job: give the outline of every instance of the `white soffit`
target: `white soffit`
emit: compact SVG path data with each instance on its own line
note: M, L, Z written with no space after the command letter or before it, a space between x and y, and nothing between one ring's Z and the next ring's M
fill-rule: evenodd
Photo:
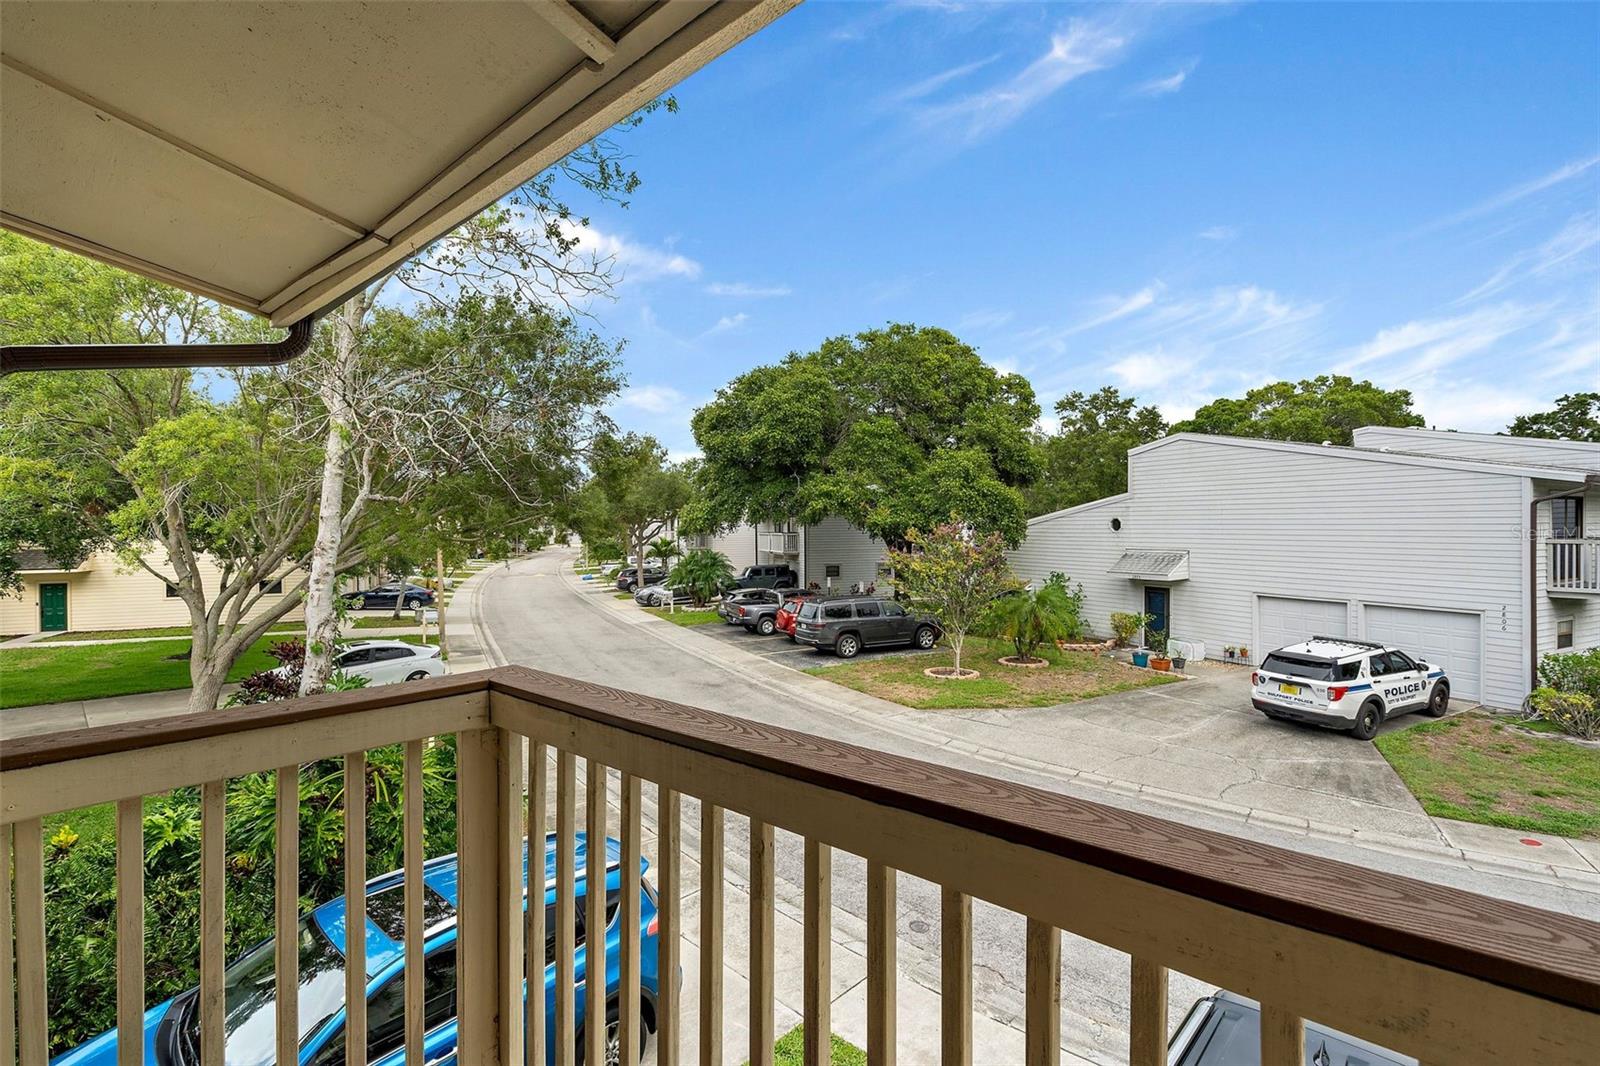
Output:
M794 6L799 0L463 0L411 3L291 0L269 3L67 2L8 0L0 5L0 221L8 228L263 315L282 326L336 304L620 120Z

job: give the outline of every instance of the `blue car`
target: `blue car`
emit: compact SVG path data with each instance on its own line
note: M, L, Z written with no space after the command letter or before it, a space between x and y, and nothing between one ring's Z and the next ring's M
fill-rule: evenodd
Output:
M300 1066L343 1066L346 912L342 896L313 910L298 924ZM404 1066L403 871L373 879L367 886L368 1062L376 1066ZM456 948L457 858L451 854L430 861L424 866L425 984L424 1062L453 1066L456 1041ZM269 938L229 966L225 975L225 1060L228 1066L267 1066L275 1061L274 941ZM198 990L191 990L149 1010L144 1017L145 1061L160 1066L199 1066ZM620 843L607 838L606 917L607 1061L619 1061L617 1041L621 894L624 887ZM647 1032L656 1029L658 919L655 893L642 876L649 863L645 863L626 883L641 892L641 1017ZM553 1063L555 1043L555 837L549 836L545 848L546 970L547 1037ZM586 973L586 834L577 834L576 870L575 977L581 987ZM54 1059L54 1066L115 1066L117 1039L113 1029ZM580 987L576 1000L579 1057L582 1062L586 999Z

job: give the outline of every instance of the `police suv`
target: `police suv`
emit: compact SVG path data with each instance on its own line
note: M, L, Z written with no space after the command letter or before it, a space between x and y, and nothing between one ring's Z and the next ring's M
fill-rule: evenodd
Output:
M1359 739L1370 740L1383 720L1402 713L1423 709L1433 717L1442 717L1448 711L1449 681L1443 669L1411 658L1405 652L1382 644L1341 637L1319 637L1269 653L1253 674L1252 705L1267 716L1347 730Z

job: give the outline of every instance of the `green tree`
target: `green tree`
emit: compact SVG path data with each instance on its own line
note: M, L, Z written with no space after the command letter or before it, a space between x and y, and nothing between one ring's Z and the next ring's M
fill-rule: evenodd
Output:
M678 543L673 537L662 536L651 542L647 547L647 554L649 558L656 559L664 566L678 554Z
M1600 443L1600 392L1581 392L1560 396L1551 411L1533 413L1516 417L1508 428L1509 435L1523 437L1535 437Z
M776 366L762 366L733 380L693 417L693 431L704 456L696 478L700 494L685 514L685 528L701 529L750 521L793 519L810 523L835 514L891 544L904 544L911 528L931 528L955 512L979 530L997 532L1013 546L1026 534L1026 516L1019 488L1034 481L1039 461L1030 433L1039 412L1031 386L1019 375L998 373L971 348L946 330L899 324L828 340L809 354L792 354Z
M1081 638L1084 631L1082 616L1084 593L1081 585L1070 589L1065 576L1058 573L1038 589L1024 589L1013 595L1003 596L994 601L984 621L993 626L996 634L1012 643L1016 657L1024 661L1037 661L1036 652L1042 645Z
M599 543L612 538L622 543L626 553L634 556L637 580L642 584L649 542L671 527L691 495L692 487L684 470L667 462L666 450L652 437L645 435L604 433L597 437L589 451L590 476L578 494L574 509L574 526L587 543Z
M728 584L733 575L733 569L728 559L723 554L712 549L694 549L684 554L668 575L667 585L687 589L696 606L703 606Z
M1127 488L1127 451L1165 435L1168 426L1155 406L1137 406L1135 398L1122 396L1115 387L1106 386L1093 393L1071 392L1056 403L1055 410L1059 420L1058 432L1040 439L1043 475L1025 491L1029 515L1043 514L1123 493Z
M966 634L989 612L996 597L1018 585L1005 556L1005 543L1000 533L977 534L961 522L949 521L924 534L913 528L907 532L908 550L893 549L888 553L898 594L938 618L953 652L954 666L959 677Z
M1198 409L1192 418L1172 425L1171 432L1193 432L1314 443L1352 444L1354 430L1363 426L1424 427L1424 419L1411 410L1413 397L1406 389L1385 390L1368 381L1356 381L1345 375L1324 375L1294 383L1281 381L1249 390L1242 399L1220 398Z

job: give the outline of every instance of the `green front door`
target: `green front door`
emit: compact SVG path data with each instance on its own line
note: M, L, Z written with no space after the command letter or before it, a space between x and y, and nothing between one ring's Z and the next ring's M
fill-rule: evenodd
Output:
M64 631L68 628L67 613L67 594L68 586L64 583L57 584L43 584L39 585L40 626L43 631Z

